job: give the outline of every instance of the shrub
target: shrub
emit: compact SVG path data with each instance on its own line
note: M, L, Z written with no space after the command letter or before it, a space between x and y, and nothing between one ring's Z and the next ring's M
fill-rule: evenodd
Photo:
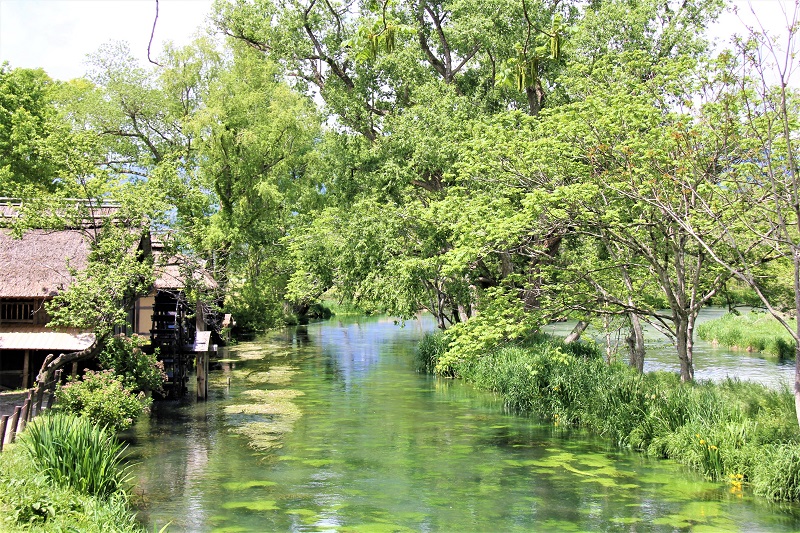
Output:
M123 465L123 455L126 447L116 441L112 433L105 428L94 426L89 419L72 414L55 412L39 417L32 422L20 436L20 443L45 477L57 484L74 488L80 492L94 496L108 497L115 493L125 492L125 485L129 480L128 467Z
M153 354L146 354L141 348L148 342L144 337L137 335L127 336L123 334L114 337L108 342L99 356L99 361L103 369L113 370L117 375L124 377L127 387L136 391L160 391L167 378L163 363L157 360L157 352Z
M125 378L117 375L111 370L96 372L87 369L82 379L69 379L67 384L59 386L56 391L57 408L68 412L85 416L93 423L102 427L106 426L113 432L126 429L131 426L137 417L148 409L153 400L142 392L135 394L126 384Z

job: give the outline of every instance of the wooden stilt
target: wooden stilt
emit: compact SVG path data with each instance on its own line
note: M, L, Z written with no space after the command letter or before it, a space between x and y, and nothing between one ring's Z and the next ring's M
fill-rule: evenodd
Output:
M207 378L208 372L208 364L209 356L207 351L202 352L197 352L196 359L197 389L197 400L204 400L207 398L208 388L208 382Z
M25 350L24 353L23 365L22 378L22 383L21 388L28 388L29 381L30 365L30 350Z

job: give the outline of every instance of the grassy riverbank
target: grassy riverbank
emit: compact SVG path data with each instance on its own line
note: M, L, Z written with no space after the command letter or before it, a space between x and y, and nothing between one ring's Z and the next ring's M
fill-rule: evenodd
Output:
M719 318L698 325L697 334L701 339L735 349L740 349L750 352L757 351L776 357L789 359L794 358L795 343L792 337L780 323L769 314L763 313L750 312L745 314L727 314Z
M41 532L50 531L79 531L83 533L105 532L124 533L140 533L145 531L130 510L127 473L121 460L122 447L103 430L97 428L87 420L59 414L39 417L21 434L17 442L8 446L0 456L0 530Z
M654 457L674 459L698 470L710 479L728 482L732 491L740 491L744 483L751 485L755 493L773 500L800 501L800 436L795 415L793 395L787 390L776 391L757 384L728 380L722 383L681 384L677 375L666 373L638 374L624 364L607 365L597 350L585 344L569 345L548 337L538 336L490 352L477 359L457 362L453 369L457 376L500 395L511 410L534 413L559 425L580 426L600 433L619 445L632 448ZM427 336L420 344L418 356L421 367L431 371L448 346L441 333Z

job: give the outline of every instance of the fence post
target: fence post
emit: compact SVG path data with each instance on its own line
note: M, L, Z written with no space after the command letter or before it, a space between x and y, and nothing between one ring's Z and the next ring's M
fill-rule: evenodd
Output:
M50 393L48 399L47 405L47 409L51 408L53 404L55 396L55 391L58 385L61 381L62 369L58 369L54 374L53 382L52 380L49 385L50 389Z
M10 415L3 415L0 419L0 452L2 452L5 440L7 424Z
M27 401L29 403L29 407L25 419L26 423L30 422L33 417L33 412L35 403L34 402L34 389L32 388L28 390Z
M21 408L20 406L16 406L13 414L11 418L10 430L8 442L13 443L15 439L16 434L16 430L19 419Z
M34 416L41 414L43 401L44 397L44 393L45 385L41 383L37 385L36 392L37 390L36 398L35 411Z
M30 398L26 398L23 404L20 414L19 421L17 429L17 433L21 433L24 430L27 423L27 419L30 408L31 403Z

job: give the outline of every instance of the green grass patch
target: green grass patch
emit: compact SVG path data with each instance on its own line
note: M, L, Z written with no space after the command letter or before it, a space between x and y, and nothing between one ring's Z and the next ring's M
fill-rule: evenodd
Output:
M90 495L69 485L54 484L42 471L41 467L29 454L24 447L18 443L10 446L0 454L0 531L28 531L32 532L77 531L84 533L146 533L144 529L130 510L128 495L124 492L117 492L102 498Z
M750 351L757 351L776 357L788 359L793 358L795 354L795 342L787 330L771 315L764 313L751 312L744 314L727 314L718 319L712 320L698 325L697 334L701 339L711 342L715 342L727 347ZM794 320L789 323L794 326Z
M537 336L521 342L506 345L471 360L460 360L454 370L455 375L500 395L510 409L520 412L532 412L558 426L583 427L605 436L620 446L635 449L653 457L674 459L700 471L710 480L728 482L734 491L749 483L756 493L775 500L800 501L800 432L795 415L793 394L787 389L775 390L753 383L730 380L720 383L681 383L677 375L663 372L639 374L625 364L606 364L595 346L588 344L565 345L556 339ZM417 357L426 369L434 368L437 356L448 349L438 333L420 343Z
M88 418L61 412L51 412L35 419L20 437L20 444L37 466L41 474L57 485L69 487L86 494L103 498L107 498L126 491L130 479L129 466L124 464L124 454L126 447L117 441L113 433L105 428L96 426Z

